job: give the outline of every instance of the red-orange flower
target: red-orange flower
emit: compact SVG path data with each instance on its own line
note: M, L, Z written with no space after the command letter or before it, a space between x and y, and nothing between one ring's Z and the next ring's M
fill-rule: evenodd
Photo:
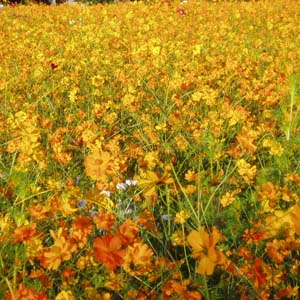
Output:
M247 244L254 242L252 243L258 244L261 240L265 239L266 235L265 232L264 232L257 230L250 228L252 229L246 229L243 235L243 239L247 242Z
M93 230L94 227L93 226L91 223L91 220L89 216L80 216L75 219L77 220L74 220L72 226L75 231L78 230L86 232L86 234L90 234Z
M14 243L17 243L27 241L36 235L36 223L32 223L32 224L20 226L16 228L12 236L14 239Z
M115 270L118 266L122 265L124 261L123 257L124 257L126 253L126 249L122 249L122 245L121 240L119 236L113 236L109 234L108 234L100 238L98 237L94 240L93 247L95 254L96 259L101 263L103 263L106 269L111 271Z
M39 269L36 269L31 272L29 277L33 279L34 279L38 278L43 286L44 287L48 289L52 287L52 283L50 279L44 272Z
M70 277L74 277L76 274L76 273L73 269L69 268L67 268L63 270L62 272L62 276L65 280L66 279Z
M42 293L38 293L32 289L28 288L27 289L23 283L22 282L19 286L19 288L13 292L13 296L11 293L7 293L5 299L8 300L45 300L49 299L47 295Z
M251 280L252 280L254 287L258 290L266 283L267 279L267 275L265 265L261 259L257 258L256 258L254 263L250 267L250 265L243 270L246 274L247 277Z
M103 230L109 230L116 224L116 220L115 215L111 212L99 212L101 213L97 214L93 217L93 221L96 225L98 229Z
M128 245L133 244L134 240L135 241L137 233L139 232L139 229L136 223L137 222L135 222L131 220L127 220L120 226L119 231L120 237L122 241L122 244L127 246Z
M75 240L79 247L83 247L87 242L89 234L91 234L93 231L94 227L91 223L91 218L87 216L78 216L75 221L74 219L72 226L73 230L71 237L72 238Z

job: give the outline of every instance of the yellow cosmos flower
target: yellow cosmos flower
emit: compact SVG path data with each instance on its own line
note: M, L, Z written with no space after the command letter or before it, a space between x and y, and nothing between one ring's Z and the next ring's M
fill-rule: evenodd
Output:
M238 169L238 173L242 176L246 183L252 183L254 178L256 174L256 166L252 166L243 159L239 159L236 164Z
M174 181L172 177L166 172L161 176L160 176L156 173L151 171L147 171L144 178L138 178L139 186L143 189L143 193L144 197L149 198L154 197L156 194L156 186L160 184L172 184Z
M73 291L67 290L69 291L62 291L56 296L55 300L75 300L74 296L72 292Z
M291 218L295 228L295 232L300 236L300 218L299 220L300 212L300 205L298 204L296 204L291 210L290 212Z
M187 211L183 210L179 211L181 212L176 213L174 221L179 224L184 224L186 221L191 215L191 213Z
M233 203L234 202L236 198L235 199L236 194L237 194L241 191L239 190L235 190L237 191L230 192L226 192L225 195L224 194L220 200L220 204L221 202L222 207L226 207Z
M283 153L283 148L280 143L274 140L267 138L263 140L263 147L268 148L269 148L269 151L270 155L275 156L281 156Z

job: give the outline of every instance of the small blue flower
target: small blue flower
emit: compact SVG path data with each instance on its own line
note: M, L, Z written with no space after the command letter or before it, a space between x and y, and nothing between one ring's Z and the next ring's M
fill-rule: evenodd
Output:
M74 180L74 185L77 186L79 185L80 180L80 176L77 176L75 182Z
M84 208L86 205L86 200L84 199L80 199L77 204L77 207L80 208Z
M170 220L170 219L169 215L165 214L161 215L162 220L166 221Z
M94 210L92 210L90 211L90 215L93 219L94 216L98 214L98 211Z

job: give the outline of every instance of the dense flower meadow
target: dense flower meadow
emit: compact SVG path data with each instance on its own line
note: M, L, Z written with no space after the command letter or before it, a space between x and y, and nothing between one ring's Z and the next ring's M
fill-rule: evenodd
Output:
M2 7L0 14L0 299L11 300L144 299L160 300L269 299L299 299L300 269L300 47L300 7L297 0L283 0L248 2L211 2L191 0L187 2L135 2L90 6L81 4L53 6L35 5Z

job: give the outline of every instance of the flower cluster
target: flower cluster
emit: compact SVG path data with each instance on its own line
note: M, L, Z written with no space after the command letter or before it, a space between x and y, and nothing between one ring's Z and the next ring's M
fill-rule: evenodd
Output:
M10 300L141 299L299 299L300 210L299 131L300 96L299 25L300 8L296 0L258 1L190 1L139 1L99 5L68 5L52 6L36 5L3 7L0 13L0 299Z

